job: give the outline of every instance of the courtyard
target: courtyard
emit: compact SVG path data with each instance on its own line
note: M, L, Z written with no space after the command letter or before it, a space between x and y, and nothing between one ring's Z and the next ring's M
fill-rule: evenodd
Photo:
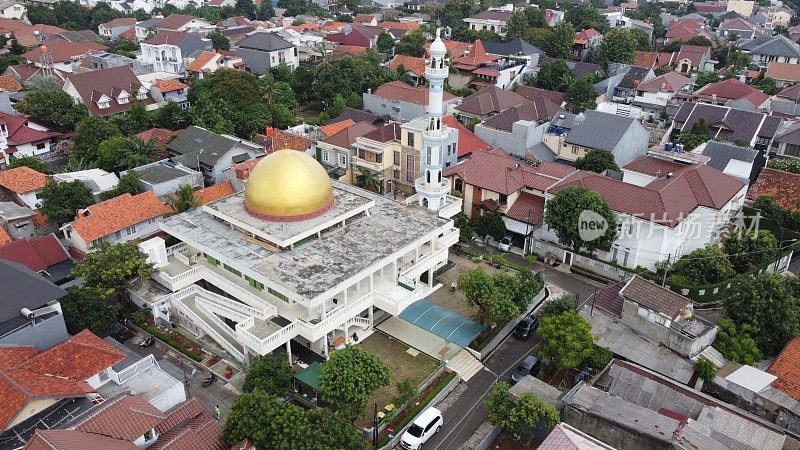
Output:
M376 331L359 343L362 348L376 355L389 367L391 376L389 385L382 387L374 393L368 402L367 407L356 423L360 426L367 427L371 426L375 404L378 404L379 411L392 402L393 398L397 395L396 384L405 379L409 379L414 386L418 386L438 369L440 362L422 352L418 352L407 345L380 332Z

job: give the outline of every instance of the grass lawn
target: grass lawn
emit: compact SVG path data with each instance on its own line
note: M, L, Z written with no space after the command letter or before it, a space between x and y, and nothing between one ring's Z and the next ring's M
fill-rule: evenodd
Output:
M439 362L433 358L421 352L415 357L406 352L410 346L376 331L357 345L378 356L383 362L389 366L391 373L390 385L378 389L372 396L368 402L366 410L357 421L357 425L367 427L371 426L375 403L378 404L379 411L386 405L392 402L392 398L396 396L396 384L404 379L409 379L413 385L418 386L439 367Z

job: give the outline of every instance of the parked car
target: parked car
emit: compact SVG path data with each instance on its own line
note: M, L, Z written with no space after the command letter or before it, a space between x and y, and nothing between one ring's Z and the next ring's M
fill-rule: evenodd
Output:
M519 382L521 379L528 375L536 376L540 369L541 365L541 361L536 357L531 355L525 358L512 375L512 382L515 383Z
M512 243L512 239L511 236L506 236L501 239L501 240L497 246L498 250L505 252L509 252Z
M404 449L413 450L418 450L435 434L439 432L443 423L442 413L434 407L430 407L417 417L401 437L401 445Z
M514 329L512 334L514 338L518 339L523 341L528 339L539 326L539 321L537 317L533 316L528 316L523 319Z

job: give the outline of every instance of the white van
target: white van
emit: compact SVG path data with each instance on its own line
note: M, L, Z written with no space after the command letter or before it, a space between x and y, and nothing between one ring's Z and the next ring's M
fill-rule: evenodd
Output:
M413 450L418 450L435 434L439 432L443 423L442 413L434 407L430 407L418 416L401 437L401 446L406 449Z

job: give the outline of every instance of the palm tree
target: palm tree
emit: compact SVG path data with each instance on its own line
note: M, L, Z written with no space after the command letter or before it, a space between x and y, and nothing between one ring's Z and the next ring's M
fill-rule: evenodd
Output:
M184 212L194 208L200 205L200 200L192 189L190 185L183 183L173 195L170 200L170 204L175 212L178 213Z
M270 74L266 74L262 79L261 85L263 90L262 100L263 100L269 105L275 104L278 94L278 90L276 89L274 77Z
M49 75L43 75L33 78L30 85L30 90L51 91L60 90L58 82L55 76Z
M377 193L379 193L381 184L379 180L377 180L372 172L364 168L359 168L359 173L356 177L357 184L361 187L370 191Z

